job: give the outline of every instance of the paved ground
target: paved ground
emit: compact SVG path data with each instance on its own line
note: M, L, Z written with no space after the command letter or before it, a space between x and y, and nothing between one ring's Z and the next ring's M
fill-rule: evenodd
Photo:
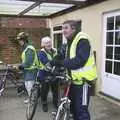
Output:
M15 89L7 89L3 96L0 97L0 120L26 120L25 110L26 106L23 102L24 98L24 96L18 97ZM93 97L91 100L90 108L91 110L91 115L92 119L90 120L120 120L120 106L117 106L103 99L97 97ZM36 114L34 118L34 120L52 120L51 113L53 110L51 103L50 101L49 103L49 112L47 113L43 113L41 109L41 105L39 103L38 108ZM50 100L51 102L51 97Z

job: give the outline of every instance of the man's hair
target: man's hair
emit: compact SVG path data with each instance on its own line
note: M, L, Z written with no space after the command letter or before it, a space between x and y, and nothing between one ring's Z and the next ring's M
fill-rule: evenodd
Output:
M63 26L64 24L68 24L72 27L71 28L76 30L76 32L81 31L81 26L79 26L78 21L74 20L68 20L64 22L63 21Z

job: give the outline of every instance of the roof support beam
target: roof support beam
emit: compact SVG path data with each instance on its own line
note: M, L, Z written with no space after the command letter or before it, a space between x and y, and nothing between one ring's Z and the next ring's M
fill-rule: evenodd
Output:
M26 13L33 9L42 3L55 3L68 4L72 4L77 5L82 3L84 3L82 2L87 0L82 0L78 1L74 0L20 0L23 1L29 1L36 2L30 6L22 11L17 15L18 17L22 16Z
M36 1L38 2L36 2L27 8L20 12L17 16L20 17L18 16L23 16L24 14L28 12L42 3L43 2Z
M82 4L80 3L84 2L88 0L19 0L22 1L28 1L37 2L50 3L55 3L58 4L56 3L60 4L58 3L67 4Z

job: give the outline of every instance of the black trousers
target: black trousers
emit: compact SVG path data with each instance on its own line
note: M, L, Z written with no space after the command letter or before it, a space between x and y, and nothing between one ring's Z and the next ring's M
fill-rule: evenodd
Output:
M47 103L47 98L50 87L52 92L53 97L52 100L53 98L53 103L54 107L57 107L58 103L58 81L53 81L55 82L46 82L48 83L44 82L42 83L41 94L41 99L42 103Z

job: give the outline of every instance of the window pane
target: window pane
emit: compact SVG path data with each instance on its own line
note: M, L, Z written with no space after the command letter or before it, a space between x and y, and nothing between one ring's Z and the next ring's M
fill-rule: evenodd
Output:
M56 48L60 48L60 47L62 43L62 34L60 33L58 34L54 34L54 47Z
M115 47L115 54L114 59L116 60L120 60L120 47Z
M107 39L106 44L108 45L113 44L113 32L107 32L107 37L106 41Z
M62 26L57 26L53 28L53 31L62 30Z
M106 58L108 59L112 59L113 57L113 47L106 47Z
M114 62L114 74L119 75L120 75L120 62Z
M116 20L115 28L120 30L120 16L118 16L117 15Z
M106 72L111 73L112 73L112 61L110 61L106 60L105 69Z
M54 47L57 48L57 37L55 33L54 36Z
M116 45L120 45L120 30L119 32L115 32L115 43Z
M114 28L114 17L111 17L107 18L107 30L113 30Z

